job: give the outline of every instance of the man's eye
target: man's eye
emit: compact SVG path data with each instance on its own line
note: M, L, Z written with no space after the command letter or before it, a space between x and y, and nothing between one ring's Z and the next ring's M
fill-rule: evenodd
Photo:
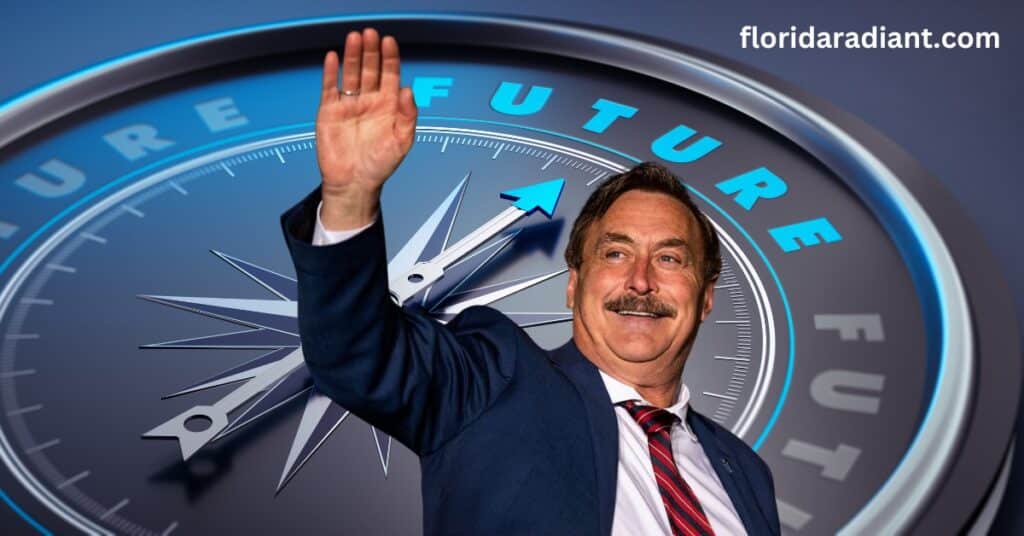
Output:
M662 262L670 263L675 264L681 264L682 262L679 258L669 255L662 255L661 258Z
M624 257L624 253L622 251L614 250L610 250L605 253L605 257L607 258L614 259L618 259Z

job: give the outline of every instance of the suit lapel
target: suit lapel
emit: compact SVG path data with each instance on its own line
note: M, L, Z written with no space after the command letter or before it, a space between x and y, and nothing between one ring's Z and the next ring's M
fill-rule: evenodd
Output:
M597 368L579 352L572 340L552 352L553 360L575 386L583 401L589 423L595 459L601 534L611 535L616 495L618 459L618 425L608 393L601 379Z
M698 437L699 441L735 508L746 530L752 535L765 533L762 528L766 526L759 506L742 471L741 464L737 463L735 455L730 447L719 439L714 429L690 407L687 413L687 423Z

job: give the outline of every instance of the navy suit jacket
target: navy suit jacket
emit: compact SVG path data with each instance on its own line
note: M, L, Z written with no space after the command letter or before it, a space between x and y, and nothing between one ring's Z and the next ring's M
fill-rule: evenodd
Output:
M615 504L618 452L618 428L614 408L596 367L580 353L572 341L551 352L538 347L524 331L500 312L487 307L470 307L444 326L420 311L401 309L389 297L383 218L349 240L329 246L310 245L320 193L318 188L281 216L281 223L297 274L299 328L304 356L317 388L334 401L404 444L421 458L424 533L429 534L610 535ZM763 461L741 439L690 408L687 418L749 534L777 535L780 531L771 475Z

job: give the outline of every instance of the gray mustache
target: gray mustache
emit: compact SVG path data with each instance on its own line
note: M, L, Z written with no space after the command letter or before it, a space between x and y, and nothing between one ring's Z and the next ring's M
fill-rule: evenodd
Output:
M672 317L676 317L676 308L662 302L651 296L645 296L623 295L605 302L604 307L608 310L617 313L624 310L637 311L653 314L660 317L665 316Z

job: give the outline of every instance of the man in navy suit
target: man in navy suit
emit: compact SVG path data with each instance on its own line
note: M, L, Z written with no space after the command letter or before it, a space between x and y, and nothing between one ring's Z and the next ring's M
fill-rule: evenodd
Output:
M574 311L572 340L552 353L539 348L521 328L493 308L471 307L443 326L417 310L404 310L390 299L379 197L384 183L412 147L417 113L410 88L400 88L398 43L370 28L347 35L338 91L339 56L332 51L325 56L322 93L316 128L322 185L281 216L282 226L298 277L300 337L307 365L319 391L409 447L421 458L424 530L428 534L780 534L772 478L766 464L736 436L689 407L689 390L680 378L699 326L711 310L720 261L715 231L675 177L661 166L647 163L607 180L587 201L572 229L565 256L570 270L566 304Z

